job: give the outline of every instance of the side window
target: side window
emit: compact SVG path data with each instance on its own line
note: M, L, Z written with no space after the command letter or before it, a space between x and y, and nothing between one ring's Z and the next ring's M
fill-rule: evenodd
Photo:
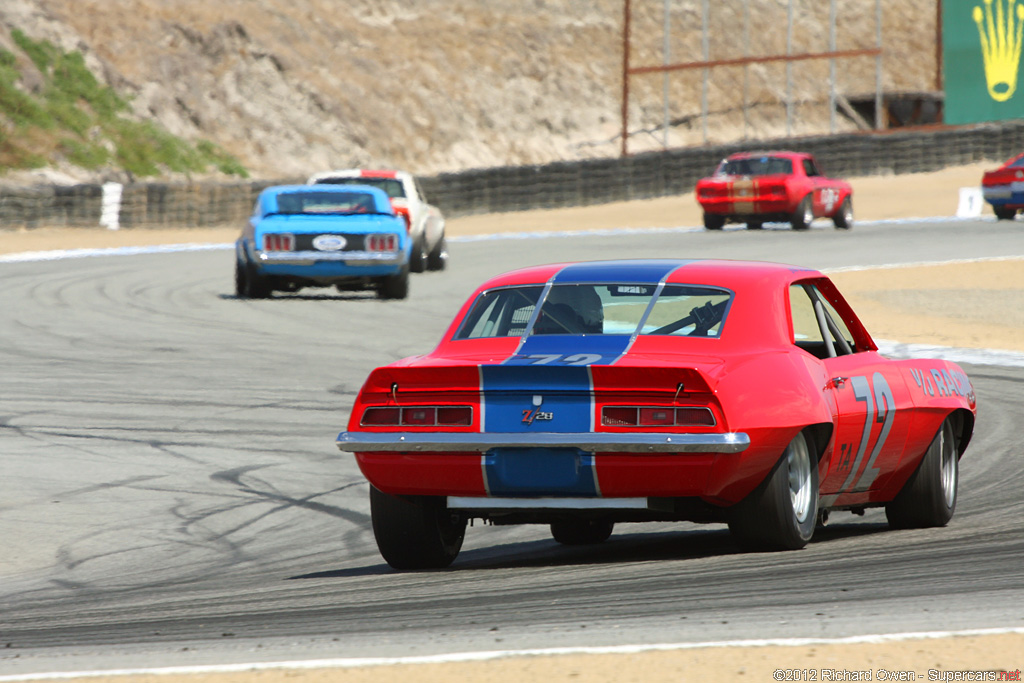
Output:
M810 177L814 177L820 175L813 161L809 159L803 159L803 165L806 175Z
M789 294L794 337L793 343L802 349L822 359L856 352L853 336L839 314L821 293L814 284L795 284L790 287Z

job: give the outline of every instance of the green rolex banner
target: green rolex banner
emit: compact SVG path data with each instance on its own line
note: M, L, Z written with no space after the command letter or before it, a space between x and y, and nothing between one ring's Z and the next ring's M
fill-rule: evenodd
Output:
M942 0L943 50L943 68L945 97L944 122L951 125L1019 118L1024 118L1024 78L1018 79L1024 34L1024 0Z

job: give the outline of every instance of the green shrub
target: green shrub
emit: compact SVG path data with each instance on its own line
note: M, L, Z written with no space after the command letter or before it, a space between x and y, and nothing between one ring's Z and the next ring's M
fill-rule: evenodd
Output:
M86 169L93 170L101 168L109 162L110 156L108 151L103 145L85 142L74 138L65 138L61 144L61 149L72 164Z
M225 174L248 177L247 171L237 160L213 143L202 141L195 146L173 135L152 121L136 121L122 116L130 110L127 100L103 84L89 71L81 52L65 53L46 40L34 41L17 28L11 32L14 42L37 67L45 80L40 96L25 92L17 86L21 77L16 54L0 49L0 125L7 121L26 133L31 131L36 134L17 136L26 139L45 140L40 146L60 154L76 165L89 169L97 169L113 163L138 177L156 176L163 172L192 173L204 172L212 167ZM0 173L7 168L44 166L50 161L43 155L28 148L31 144L0 137ZM111 143L116 150L112 156L107 148Z
M55 59L59 54L58 50L53 44L46 40L34 41L27 36L19 29L14 29L11 33L12 38L16 44L33 62L40 71L45 73L53 63Z

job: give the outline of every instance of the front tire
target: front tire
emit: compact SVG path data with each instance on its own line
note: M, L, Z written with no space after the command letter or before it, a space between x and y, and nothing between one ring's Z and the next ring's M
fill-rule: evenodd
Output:
M958 484L958 451L951 421L947 418L943 422L917 469L894 500L885 506L886 517L890 527L896 529L937 527L946 526L955 512Z
M799 433L790 443L768 477L745 499L728 510L728 523L731 534L739 546L746 550L796 550L804 547L812 539L818 515L818 469L813 442L807 434Z
M838 229L851 229L854 221L854 217L851 198L847 197L843 202L839 210L833 218L834 226Z
M385 561L393 568L407 570L447 568L458 555L463 542L466 524L465 519L455 517L444 506L444 498L420 496L392 496L370 486L370 505L373 531L378 548Z
M561 520L551 523L550 528L554 540L563 545L589 545L601 543L608 539L612 533L614 526L613 522L600 520L572 519L570 520Z
M791 225L794 230L808 230L813 219L813 210L810 196L808 195L798 204L791 218Z

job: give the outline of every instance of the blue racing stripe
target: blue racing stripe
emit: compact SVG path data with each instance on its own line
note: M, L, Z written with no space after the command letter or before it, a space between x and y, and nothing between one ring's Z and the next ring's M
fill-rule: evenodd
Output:
M541 365L490 365L481 367L483 398L485 404L483 432L591 432L593 404L589 367L553 367Z
M504 361L504 365L525 365L547 367L579 367L597 364L602 365L610 364L621 355L630 345L631 335L533 335L526 339L514 355Z
M565 267L555 274L552 280L554 284L591 283L622 283L627 284L642 283L655 285L662 281L669 273L678 268L694 262L693 260L630 260L573 264Z
M483 466L488 495L501 497L530 496L553 496L592 497L599 496L593 455L576 449L499 448L484 455Z
M484 432L531 432L588 433L593 430L594 410L592 383L589 367L581 366L521 364L517 365L481 365ZM494 448L483 455L482 466L486 491L492 496L599 496L594 456L574 448Z

